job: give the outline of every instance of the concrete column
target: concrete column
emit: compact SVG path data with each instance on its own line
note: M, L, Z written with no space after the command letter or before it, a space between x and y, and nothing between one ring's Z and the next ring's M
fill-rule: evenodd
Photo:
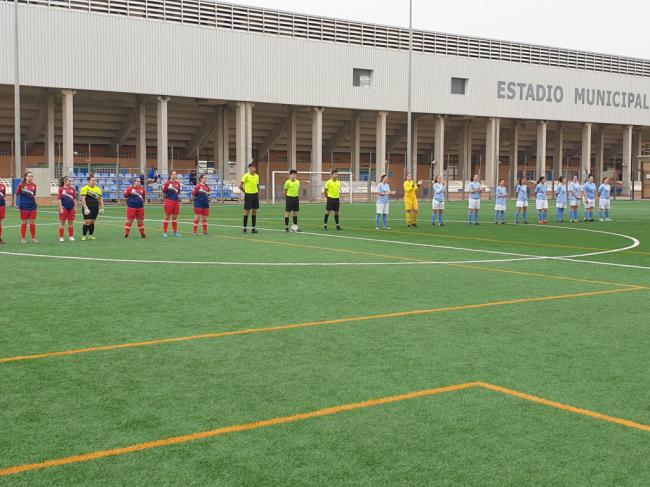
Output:
M228 164L230 161L230 132L229 127L230 113L231 113L229 108L224 108L222 112L223 123L222 140L222 160L224 164ZM224 174L227 172L224 168Z
M642 154L643 150L643 143L642 130L640 129L634 132L633 140L632 161L632 186L635 181L641 181L641 177L642 177L639 173L641 161L638 156Z
M435 118L435 151L434 158L436 162L434 169L434 177L439 176L444 174L444 168L445 160L444 162L445 146L445 118L441 115L437 115Z
M161 175L165 175L169 173L168 154L168 105L169 97L159 96L157 99L157 162L158 166L157 169Z
M564 175L563 166L564 137L564 125L558 123L555 134L554 145L553 168L553 178L557 181L559 177Z
M516 122L515 122L511 131L511 136L509 160L509 169L508 188L510 194L513 194L517 177L519 148L519 137L520 125Z
M622 176L622 184L623 194L629 196L631 188L632 158L633 126L629 125L624 127L623 132L623 158L622 163L623 167Z
M497 184L497 175L499 147L499 140L500 120L497 118L489 118L486 127L486 149L485 172L485 185L492 189L493 192Z
M461 131L461 152L460 156L461 172L461 178L464 182L473 176L471 173L472 151L473 144L471 130L471 122L467 119L463 124Z
M224 162L223 155L223 132L224 128L223 123L223 116L224 110L222 106L215 109L214 116L214 125L212 138L213 142L213 158L215 163L215 167L220 169Z
M592 123L584 123L582 131L582 142L581 165L581 173L579 176L580 181L586 180L588 176L591 172L591 161L592 129Z
M246 135L245 139L246 143L246 164L253 162L253 144L252 140L253 126L253 122L252 111L255 104L248 102L246 105Z
M146 122L146 103L143 101L139 101L137 110L136 123L136 158L138 161L141 174L146 174L147 158L147 140L146 133L147 129Z
M539 178L546 175L546 166L547 132L547 121L537 121L537 142L536 165L536 177Z
M360 178L360 164L361 142L361 116L359 113L355 113L352 117L350 138L351 140L351 171L353 175L353 179L357 182Z
M52 180L55 176L55 100L53 95L48 95L46 100L47 108L45 134L45 154L48 166L49 179Z
M411 172L415 175L417 174L418 162L418 156L419 146L418 141L419 137L420 119L419 117L415 117L412 122L412 131L411 154L412 162L410 168L407 168L407 172Z
M246 162L246 102L238 102L236 105L236 170L238 178L242 176L246 170L247 163Z
M311 161L311 165L310 170L313 172L318 172L322 171L322 164L323 156L322 152L323 142L322 136L323 120L323 108L318 107L312 109L312 138ZM323 179L320 174L312 174L312 196L314 199L318 199L320 194Z
M297 169L297 112L291 109L287 113L287 160L289 169Z
M74 149L73 126L73 99L75 92L72 90L62 90L62 128L63 150L63 162L62 175L68 175L72 173L74 162Z
M386 147L387 125L387 112L377 112L376 131L376 163L375 167L376 171L376 179L380 178L385 171L386 159ZM415 174L413 178L417 178Z
M605 131L604 127L601 127L597 134L596 144L595 165L595 174L597 182L601 181L604 176L603 172L604 162L605 136Z

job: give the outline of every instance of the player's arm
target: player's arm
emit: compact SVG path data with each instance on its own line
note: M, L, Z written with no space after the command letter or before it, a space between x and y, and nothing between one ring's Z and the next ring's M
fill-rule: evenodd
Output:
M245 175L241 180L239 186L240 191L243 193L245 193L244 183L245 181Z
M62 188L59 188L58 199L59 209L60 213L63 213L64 209L62 203Z
M18 199L20 194L22 190L22 183L18 185L18 186L13 194L13 202L15 207L18 208L19 206Z

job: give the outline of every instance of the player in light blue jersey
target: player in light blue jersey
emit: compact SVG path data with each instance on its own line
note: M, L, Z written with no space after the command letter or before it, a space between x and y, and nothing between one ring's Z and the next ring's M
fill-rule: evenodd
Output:
M394 194L389 185L387 175L382 175L380 179L380 183L377 187L377 192L378 194L376 206L376 229L380 231L382 220L384 229L389 230L390 228L388 223L389 207L389 199L390 195Z
M543 225L548 223L548 206L547 191L546 178L543 176L538 179L535 190L536 196L536 206L538 217L538 223Z
M611 194L611 188L609 178L605 177L601 185L598 189L599 207L599 221L611 221L609 212L611 208L611 202L610 198Z
M515 223L518 224L520 223L520 216L523 212L523 223L528 225L527 216L527 211L529 204L528 202L529 196L528 180L526 176L522 176L524 177L519 178L515 191L517 195Z
M570 208L570 223L576 223L579 218L579 206L581 198L582 193L582 189L579 181L578 176L574 176L571 182L568 187L568 192Z
M567 189L565 184L565 180L564 176L561 176L558 181L558 184L555 190L556 200L556 221L559 223L564 223L566 217L564 216L567 203Z
M478 175L474 175L472 182L468 185L469 198L468 224L479 225L479 212L481 204L481 193L482 191L481 186L480 179Z
M495 207L495 224L505 224L506 200L507 200L508 192L505 180L501 179L499 185L496 189L495 194L496 198Z
M436 226L436 219L439 226L444 226L443 219L443 214L445 207L445 200L446 190L442 176L438 175L434 180L433 189L433 196L432 207L433 211L432 216L432 225Z
M583 186L582 190L583 194L584 205L583 220L585 221L594 222L594 212L597 189L594 179L594 175L589 175L588 180Z

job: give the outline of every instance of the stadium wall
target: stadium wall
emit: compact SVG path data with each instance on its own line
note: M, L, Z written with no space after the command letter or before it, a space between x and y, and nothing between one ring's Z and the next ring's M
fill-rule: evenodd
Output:
M22 4L21 9L20 54L22 84L33 86L176 96L366 110L406 111L406 96L407 84L407 52L196 26ZM414 59L413 110L420 113L640 125L650 126L650 91L645 77L428 54L416 53ZM0 3L0 58L4 66L13 66L13 4ZM352 86L353 68L373 70L372 88L357 88ZM451 77L468 79L467 95L451 95ZM0 73L0 84L13 84L13 69L3 69ZM547 92L558 94L556 87L561 87L562 96L546 96ZM610 97L618 92L618 108ZM510 83L517 83L513 98Z

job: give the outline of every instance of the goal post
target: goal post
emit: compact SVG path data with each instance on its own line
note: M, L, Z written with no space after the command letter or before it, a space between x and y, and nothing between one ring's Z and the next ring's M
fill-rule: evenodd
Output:
M315 171L299 171L297 177L301 183L300 197L302 201L311 202L319 202L325 200L324 189L324 185L331 177L331 172L327 171L313 172ZM284 185L286 180L289 179L289 171L273 171L271 184L272 204L282 203L285 199L284 194ZM351 172L338 172L338 176L341 183L341 202L353 203L353 185Z

